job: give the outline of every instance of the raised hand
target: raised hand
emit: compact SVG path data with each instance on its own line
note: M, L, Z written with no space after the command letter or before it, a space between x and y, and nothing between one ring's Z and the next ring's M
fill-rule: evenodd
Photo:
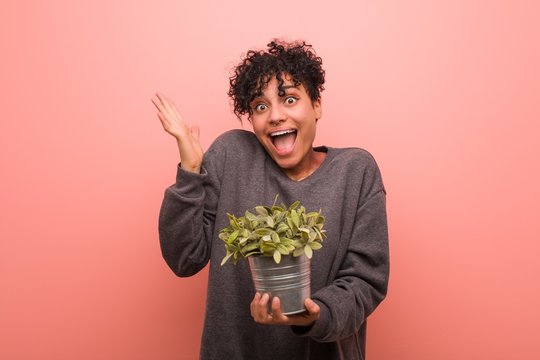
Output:
M175 105L171 100L160 93L156 93L156 98L151 99L158 111L158 116L165 131L173 136L177 140L181 162L181 167L188 171L199 173L203 157L203 151L199 139L200 131L198 126L190 126L184 122Z

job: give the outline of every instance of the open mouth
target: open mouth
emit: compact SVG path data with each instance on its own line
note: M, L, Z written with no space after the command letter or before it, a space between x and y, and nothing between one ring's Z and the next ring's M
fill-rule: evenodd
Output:
M270 134L270 138L273 144L278 151L281 152L287 151L292 149L295 143L297 135L297 131L293 129L283 130L274 132Z

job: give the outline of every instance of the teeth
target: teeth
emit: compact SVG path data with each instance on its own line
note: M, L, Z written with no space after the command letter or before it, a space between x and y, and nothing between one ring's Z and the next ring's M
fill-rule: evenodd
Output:
M288 130L278 131L270 134L270 136L272 136L273 137L282 135L295 132L295 130L290 129Z

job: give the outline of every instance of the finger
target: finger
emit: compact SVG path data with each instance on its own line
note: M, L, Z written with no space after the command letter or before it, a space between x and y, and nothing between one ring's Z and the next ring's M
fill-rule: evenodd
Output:
M159 112L157 114L164 127L169 127L171 123L170 118L168 117L163 113Z
M260 322L265 319L266 315L266 311L263 310L265 305L265 294L256 293L253 300L251 304L251 314L254 319L256 322Z
M171 111L176 115L178 119L182 120L182 118L176 106L173 101L169 99L169 104L171 108Z
M279 297L277 297L277 296L273 298L271 307L272 309L272 318L276 321L282 322L286 322L289 318L287 316L283 314Z
M170 101L166 96L161 93L157 92L156 95L158 98L161 104L162 112L166 112L170 113L173 112L172 107L171 109Z
M161 100L153 98L151 98L151 100L155 107L161 112L163 112L163 108L161 102Z
M157 115L163 126L165 127L166 118L164 117L165 116L161 114L163 113L158 112Z
M164 96L165 102L166 100L165 104L167 108L168 111L172 114L178 115L179 116L178 112L175 110L175 106L173 101L171 98L165 97Z
M268 304L270 300L270 295L267 293L262 294L262 295L258 304L260 310L266 315L268 312Z
M256 321L260 323L268 323L272 321L272 315L268 313L268 306L270 297L268 293L264 293L260 298L259 302L257 303L256 312Z
M165 102L166 100L166 99L165 95L160 92L156 92L155 94L157 98L158 98L161 103Z
M170 122L168 118L163 114L162 113L158 113L158 118L159 118L164 129L167 130L170 128Z
M252 317L254 317L256 310L257 304L259 303L261 295L260 293L256 292L252 301L250 304L250 310Z
M156 102L159 103L159 104L162 108L164 104L166 100L165 101L165 96L161 93L160 92L156 92L156 94L155 94L157 98Z
M171 121L171 119L165 115L161 113L157 113L160 120L164 130L174 136L180 141L185 132L182 127L179 127ZM183 141L182 144L184 143Z

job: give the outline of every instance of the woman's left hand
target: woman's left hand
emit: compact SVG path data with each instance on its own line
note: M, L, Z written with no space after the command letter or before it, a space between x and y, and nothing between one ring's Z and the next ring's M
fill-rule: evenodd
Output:
M262 295L257 292L250 306L252 316L255 322L262 324L281 325L286 325L309 326L319 319L320 313L320 307L314 301L309 298L305 300L304 305L306 309L304 313L286 316L282 313L280 301L278 297L274 297L272 300L271 309L272 311L270 315L268 312L268 304L270 297L266 293Z

